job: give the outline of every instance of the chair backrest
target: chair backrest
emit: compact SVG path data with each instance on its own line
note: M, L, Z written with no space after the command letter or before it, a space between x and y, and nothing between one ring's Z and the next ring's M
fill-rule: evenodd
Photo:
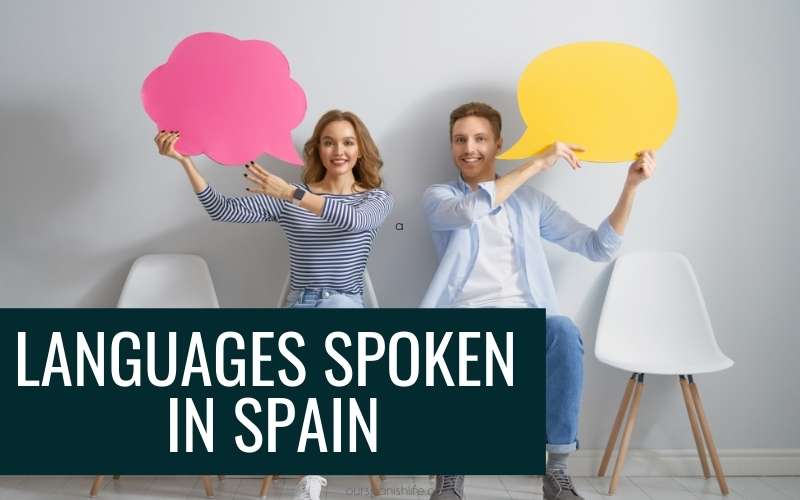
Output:
M117 307L122 308L218 308L219 304L207 264L201 256L187 254L151 254L140 257L133 263L121 292Z
M365 267L364 278L364 304L365 308L378 308L379 306L376 294L370 277L367 269ZM286 302L290 289L290 277L288 274L285 280L278 300L277 307L281 308L285 307Z
M369 274L365 268L364 279L364 302L365 308L379 308L378 300Z
M600 361L616 366L642 365L641 371L652 373L672 373L671 360L681 359L686 367L686 359L691 358L694 366L706 359L728 360L718 347L700 287L688 259L683 255L672 252L638 252L625 255L617 259L608 287L598 326L595 354Z

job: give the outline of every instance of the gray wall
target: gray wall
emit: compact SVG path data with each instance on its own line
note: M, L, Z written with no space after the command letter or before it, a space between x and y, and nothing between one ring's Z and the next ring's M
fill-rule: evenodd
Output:
M139 255L157 252L192 252L207 258L223 307L261 307L274 305L287 270L287 247L278 226L212 224L203 213L178 165L157 155L152 140L155 128L143 112L138 93L143 79L183 37L199 31L215 31L272 41L285 52L310 101L307 117L293 135L298 147L308 137L318 115L335 106L361 114L384 153L386 183L398 203L378 239L369 267L383 306L416 306L435 267L435 257L419 204L424 187L456 175L448 156L447 115L453 107L467 100L488 100L504 114L507 146L524 130L515 102L516 80L535 54L554 46L580 40L614 40L634 44L657 54L672 71L679 92L680 112L674 134L658 154L659 172L640 191L622 250L659 249L683 251L695 266L722 349L737 362L730 371L698 378L720 448L798 448L800 407L795 361L800 349L794 314L798 276L797 197L798 172L794 137L798 123L796 47L800 46L800 4L794 2L690 1L554 2L509 1L373 2L110 2L81 0L69 2L15 2L4 5L0 26L5 42L0 50L0 173L0 221L0 307L113 307L130 264ZM611 268L549 247L549 256L563 310L576 319L586 338L586 392L581 434L584 448L602 448L627 375L593 360L595 327ZM530 181L587 223L597 224L612 208L626 175L622 165L594 165L575 173L562 165ZM633 447L692 448L678 386L671 378L653 377L646 393ZM209 181L225 193L240 193L245 185L238 168L222 168L200 157L197 162ZM288 179L297 179L298 169L264 157L267 167ZM502 172L515 163L501 162Z

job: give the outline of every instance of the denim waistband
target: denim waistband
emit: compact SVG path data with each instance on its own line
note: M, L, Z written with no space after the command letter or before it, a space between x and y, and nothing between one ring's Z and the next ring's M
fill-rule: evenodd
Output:
M288 301L302 302L304 299L317 300L327 298L333 295L339 294L346 295L361 295L348 293L328 287L324 287L320 288L311 288L293 289L289 291L287 298Z

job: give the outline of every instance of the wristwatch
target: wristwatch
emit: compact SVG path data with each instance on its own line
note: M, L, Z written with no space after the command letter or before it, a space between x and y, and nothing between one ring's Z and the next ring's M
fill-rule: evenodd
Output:
M296 188L293 193L291 201L293 205L299 206L306 192L304 189L300 188Z

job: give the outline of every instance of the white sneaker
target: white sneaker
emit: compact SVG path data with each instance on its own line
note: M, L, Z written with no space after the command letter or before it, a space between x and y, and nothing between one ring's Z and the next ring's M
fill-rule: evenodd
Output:
M327 481L324 477L316 475L307 475L302 478L298 484L294 500L320 500L320 495L322 488L327 485Z

